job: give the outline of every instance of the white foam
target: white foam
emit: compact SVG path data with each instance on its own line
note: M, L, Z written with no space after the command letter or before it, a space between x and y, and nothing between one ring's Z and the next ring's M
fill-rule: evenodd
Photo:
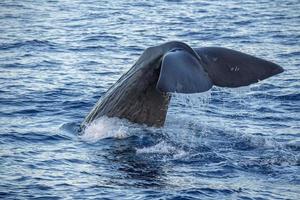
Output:
M136 149L136 153L139 154L161 154L170 155L174 157L175 158L180 158L187 154L184 150L177 148L168 143L164 141L161 142L153 146L141 148L142 149Z
M120 139L128 137L129 133L128 128L128 124L123 120L116 118L109 118L104 116L94 121L89 125L86 128L83 135L80 137L84 140L90 142L96 142L101 139L111 137Z
M161 142L153 146L149 147L141 148L142 149L137 149L137 153L154 153L167 154L171 154L175 152L176 150L176 148L168 144L164 141Z

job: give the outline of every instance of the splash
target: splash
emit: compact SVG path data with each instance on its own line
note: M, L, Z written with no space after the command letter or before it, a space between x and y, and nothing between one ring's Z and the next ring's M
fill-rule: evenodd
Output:
M149 147L141 148L142 149L137 149L137 153L153 153L168 154L172 154L176 152L176 148L168 144L164 141L161 142L153 146Z
M174 158L180 158L186 155L189 152L185 152L185 151L170 144L165 141L162 141L157 144L149 147L146 147L139 149L137 147L136 152L138 154L160 154L169 155L173 157Z
M116 118L109 118L104 116L94 121L89 125L86 128L83 135L80 137L84 140L90 142L96 142L101 139L110 137L120 139L128 137L129 133L128 126L129 125L127 121Z
M194 108L192 109L200 108L206 105L208 105L211 99L211 92L209 89L209 91L201 93L186 94L176 93L172 94L172 97L170 107L178 105L180 105L182 110L182 108Z

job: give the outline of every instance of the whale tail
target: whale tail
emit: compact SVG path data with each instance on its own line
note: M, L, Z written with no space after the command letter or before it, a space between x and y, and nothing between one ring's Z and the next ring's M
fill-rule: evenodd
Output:
M133 67L118 80L96 104L87 116L81 126L82 129L96 119L102 116L124 118L136 123L160 127L164 125L170 99L173 92L182 93L197 93L207 91L214 85L224 87L234 87L245 86L262 80L284 71L281 67L271 62L236 51L224 48L212 47L193 49L184 43L178 42L170 42L158 46L149 48L145 50Z
M197 93L207 91L214 85L222 87L235 87L246 86L260 81L277 74L283 72L283 68L276 64L247 54L226 48L214 47L206 47L204 48L199 48L195 49L196 54L192 54L186 50L180 49L175 49L168 52L164 55L161 64L161 69L159 79L157 83L157 90L164 92L193 93Z

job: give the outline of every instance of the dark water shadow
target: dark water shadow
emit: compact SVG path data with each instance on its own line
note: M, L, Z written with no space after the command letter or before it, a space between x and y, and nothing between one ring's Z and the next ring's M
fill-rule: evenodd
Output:
M120 184L123 186L132 186L142 188L164 187L164 182L166 174L164 170L164 166L165 168L167 163L161 160L152 159L142 154L138 154L136 149L142 147L153 145L158 142L159 138L156 136L148 136L150 135L140 137L136 136L132 136L124 140L120 141L113 141L113 144L110 149L104 157L108 163L115 166L115 168L119 173L123 175L123 181L126 181Z

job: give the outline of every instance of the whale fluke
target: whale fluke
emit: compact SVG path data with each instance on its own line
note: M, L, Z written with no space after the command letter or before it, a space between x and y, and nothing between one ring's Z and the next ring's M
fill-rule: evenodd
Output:
M125 118L132 122L159 127L163 126L164 124L169 102L171 98L171 93L196 93L208 91L214 85L222 87L234 87L245 86L259 81L283 72L283 68L276 64L250 55L229 49L217 47L192 48L185 43L174 41L146 49L132 68L119 79L96 104L87 116L81 125L81 130L96 119L102 116Z
M244 53L229 49L225 48L217 47L207 47L203 48L196 48L195 50L200 57L204 67L212 81L214 85L222 87L235 87L246 86L253 83L260 81L277 74L283 72L283 68L276 64Z
M210 89L213 85L211 80L207 73L203 68L197 57L184 50L180 49L175 49L168 52L163 56L161 64L161 68L159 78L157 83L157 87L160 91L165 92L190 93L197 93L204 92Z

